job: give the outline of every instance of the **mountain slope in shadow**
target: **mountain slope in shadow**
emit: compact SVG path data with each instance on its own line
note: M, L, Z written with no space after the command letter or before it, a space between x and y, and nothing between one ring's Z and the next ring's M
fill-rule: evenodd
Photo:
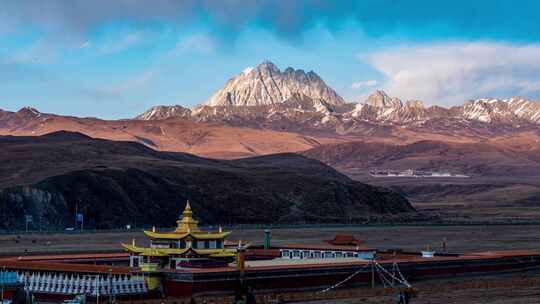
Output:
M380 216L401 219L403 214L414 214L414 210L404 197L390 190L354 181L321 162L296 154L287 153L235 160L212 160L184 153L159 152L133 142L120 142L91 138L83 134L63 131L36 137L23 137L5 136L0 138L0 222L4 229L22 229L25 214L33 215L33 228L59 228L73 225L75 208L84 214L86 228L114 228L129 224L137 226L150 225L173 225L187 198L191 201L198 218L204 223L219 224L246 223L328 223L358 221Z

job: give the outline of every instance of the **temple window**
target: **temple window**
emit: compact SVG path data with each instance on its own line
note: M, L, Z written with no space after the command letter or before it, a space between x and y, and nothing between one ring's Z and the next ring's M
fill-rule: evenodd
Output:
M204 248L208 249L209 247L210 249L210 241L209 240L205 240L204 243Z
M216 240L211 240L210 243L210 247L208 248L215 249L216 247Z
M221 240L216 240L216 248L223 248L223 241Z
M186 242L185 240L181 240L179 243L179 248L186 248Z
M167 242L153 240L151 243L150 247L153 248L169 248L171 247L171 243Z
M139 267L139 262L140 260L138 256L130 256L130 263L131 261L130 266L133 267Z

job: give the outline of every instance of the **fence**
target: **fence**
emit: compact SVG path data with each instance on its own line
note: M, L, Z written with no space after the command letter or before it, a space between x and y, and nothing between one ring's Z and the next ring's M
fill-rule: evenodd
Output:
M146 294L148 291L144 278L140 276L122 275L112 275L108 276L100 275L72 275L57 273L53 273L31 272L32 273L18 272L16 276L17 281L24 284L25 290L38 293L76 295L83 294L90 296L129 295Z

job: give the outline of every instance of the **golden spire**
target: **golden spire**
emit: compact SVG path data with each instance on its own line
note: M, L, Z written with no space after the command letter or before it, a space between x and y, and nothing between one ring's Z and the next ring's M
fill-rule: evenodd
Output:
M183 217L192 217L193 212L192 211L189 200L188 199L185 207L185 208L183 212Z
M194 220L192 216L193 216L193 213L189 201L187 201L185 208L182 214L183 215L181 219L177 221L177 227L175 231L179 233L184 233L197 232L199 231L198 226L198 221Z

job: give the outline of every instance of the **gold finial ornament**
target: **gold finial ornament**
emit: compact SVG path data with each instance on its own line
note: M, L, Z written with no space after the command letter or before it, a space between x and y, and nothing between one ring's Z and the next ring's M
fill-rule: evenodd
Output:
M196 232L200 231L198 227L198 221L194 220L193 218L193 214L189 200L186 203L186 204L185 208L182 214L182 218L181 219L177 221L177 228L174 230L178 233L185 233Z
M192 211L189 200L187 200L185 208L183 212L183 213L184 218L186 216L192 217L193 212Z

